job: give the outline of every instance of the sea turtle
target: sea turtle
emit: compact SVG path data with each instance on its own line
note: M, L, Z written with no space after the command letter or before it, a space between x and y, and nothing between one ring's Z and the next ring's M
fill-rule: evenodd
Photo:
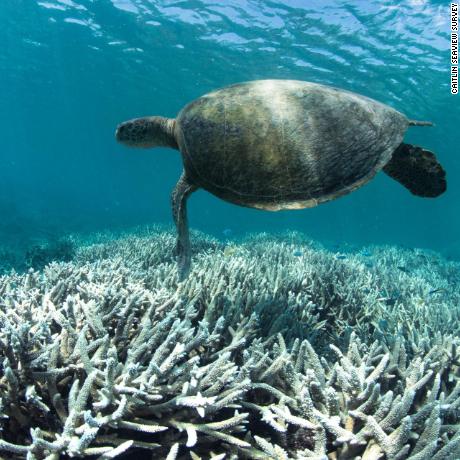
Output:
M432 152L402 142L404 134L409 126L428 126L432 123L411 120L391 107L355 93L315 83L291 80L259 80L232 85L209 93L193 101L183 108L175 119L153 116L130 120L120 124L115 132L117 140L132 147L170 147L181 151L184 168L182 174L172 194L172 210L178 233L176 250L180 279L184 279L190 268L190 246L187 220L186 203L191 193L202 188L224 200L238 205L272 211L312 207L351 192L369 181L381 169L416 195L435 198L446 190L445 172Z

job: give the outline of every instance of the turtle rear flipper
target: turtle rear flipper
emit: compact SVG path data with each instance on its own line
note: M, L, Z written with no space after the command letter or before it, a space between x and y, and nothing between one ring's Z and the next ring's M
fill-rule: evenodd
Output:
M402 143L395 151L391 159L383 169L385 173L406 187L409 191L415 195L423 197L437 197L446 191L446 172L437 160L435 155L431 152L413 145Z

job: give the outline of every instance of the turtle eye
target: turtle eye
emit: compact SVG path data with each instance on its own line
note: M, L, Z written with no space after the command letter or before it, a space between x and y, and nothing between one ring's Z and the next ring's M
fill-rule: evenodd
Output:
M124 122L117 127L116 134L116 139L120 142L129 142L131 139L133 134L133 128L132 123L126 122ZM135 132L134 132L135 135L137 133Z

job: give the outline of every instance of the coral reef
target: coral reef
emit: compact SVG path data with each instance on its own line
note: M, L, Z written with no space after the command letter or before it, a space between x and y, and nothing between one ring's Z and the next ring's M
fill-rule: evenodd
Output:
M62 237L60 238L50 239L44 242L32 245L26 250L25 257L25 263L27 267L35 269L41 269L46 265L53 261L70 261L74 257L75 249L74 243L71 238Z
M460 344L459 333L460 266L427 251L390 248L365 248L355 253L332 253L294 232L280 236L256 235L229 246L196 232L193 270L186 282L178 283L175 263L170 256L175 234L152 228L139 234L112 238L100 234L89 242L80 241L71 262L51 262L40 271L0 276L0 457L55 460L68 457L112 458L149 453L145 458L173 459L375 459L446 460L460 457Z
M21 262L20 259L19 254L15 251L5 247L0 247L0 275L6 273L10 271L14 268L19 266Z
M0 246L0 275L7 273L13 270L20 272L24 272L31 268L37 270L43 269L48 264L54 261L68 261L72 260L75 254L75 244L71 237L67 236L55 237L41 238L35 241L21 242L23 243L14 246L4 247Z

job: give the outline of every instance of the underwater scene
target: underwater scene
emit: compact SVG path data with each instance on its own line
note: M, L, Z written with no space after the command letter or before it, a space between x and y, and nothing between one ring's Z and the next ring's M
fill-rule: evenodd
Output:
M460 190L458 64L458 3L432 0L0 0L0 460L118 459L201 460L451 460L460 459Z

